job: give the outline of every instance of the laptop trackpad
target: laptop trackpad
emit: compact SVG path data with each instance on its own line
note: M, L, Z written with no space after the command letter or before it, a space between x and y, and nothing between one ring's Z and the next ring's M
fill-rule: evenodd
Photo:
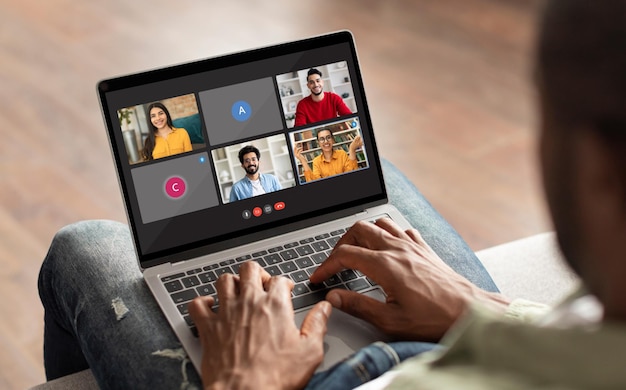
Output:
M322 371L331 367L340 361L348 357L360 349L376 341L389 341L388 337L377 329L372 325L364 321L343 312L337 309L333 309L327 325L327 332L324 339L324 350L325 354L323 363L318 367L317 371ZM376 289L363 293L380 301L386 300L385 296L380 289ZM296 314L296 325L300 326L308 311L304 311Z

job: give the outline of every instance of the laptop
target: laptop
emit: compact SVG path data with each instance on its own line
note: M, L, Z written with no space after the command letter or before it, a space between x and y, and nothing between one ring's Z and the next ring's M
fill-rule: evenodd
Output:
M295 282L292 298L298 327L311 306L323 299L331 288L347 288L384 301L384 292L373 281L357 271L345 270L316 286L309 283L308 276L326 258L343 233L357 221L390 217L404 229L411 227L395 208L389 205L353 36L348 30L109 79L97 83L99 97L139 265L146 282L196 369L200 372L202 352L196 330L186 307L197 295L217 296L214 281L225 273L237 273L244 261L256 261L272 275L284 275ZM324 361L318 370L325 369L366 345L387 338L369 324L334 309L329 320ZM322 84L324 108L314 99L319 97ZM310 72L318 85L306 83ZM331 161L326 163L325 153L332 153Z

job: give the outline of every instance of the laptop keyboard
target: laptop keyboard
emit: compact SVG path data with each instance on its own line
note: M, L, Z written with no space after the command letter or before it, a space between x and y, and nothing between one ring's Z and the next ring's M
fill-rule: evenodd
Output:
M292 301L295 310L310 306L324 299L328 291L337 288L359 291L370 288L376 284L358 271L346 269L334 275L321 284L313 284L309 282L309 277L327 257L346 229L339 229L312 237L292 242L216 263L163 277L161 280L193 334L197 336L197 331L188 312L188 303L198 296L211 296L215 298L214 312L220 306L214 284L221 275L227 273L238 274L240 266L247 261L256 261L272 276L282 275L293 280Z

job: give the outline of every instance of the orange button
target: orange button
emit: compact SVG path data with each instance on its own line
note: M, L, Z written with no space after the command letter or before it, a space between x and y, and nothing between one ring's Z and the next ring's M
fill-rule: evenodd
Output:
M283 210L285 207L285 203L283 202L278 202L274 204L274 209L278 211L281 210Z

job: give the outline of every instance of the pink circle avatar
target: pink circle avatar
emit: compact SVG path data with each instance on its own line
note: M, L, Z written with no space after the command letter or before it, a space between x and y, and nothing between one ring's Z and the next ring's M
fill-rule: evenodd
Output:
M171 177L166 181L165 186L165 191L168 196L175 199L181 197L185 194L186 188L186 183L183 178L179 177Z

